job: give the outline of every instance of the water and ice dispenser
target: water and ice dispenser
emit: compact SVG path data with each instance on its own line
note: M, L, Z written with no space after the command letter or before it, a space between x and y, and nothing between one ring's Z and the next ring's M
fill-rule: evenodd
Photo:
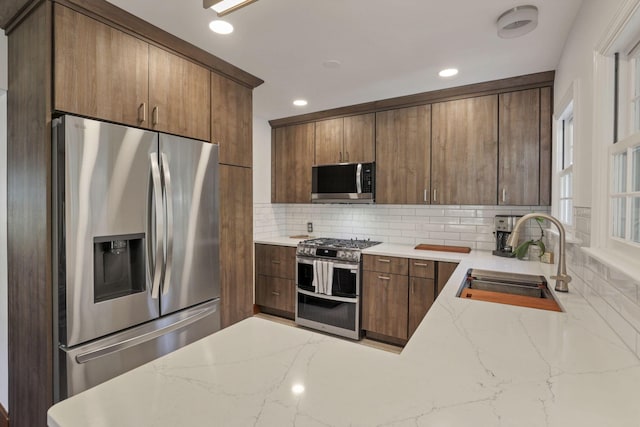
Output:
M146 287L145 280L144 234L94 237L94 303L100 302L144 291Z

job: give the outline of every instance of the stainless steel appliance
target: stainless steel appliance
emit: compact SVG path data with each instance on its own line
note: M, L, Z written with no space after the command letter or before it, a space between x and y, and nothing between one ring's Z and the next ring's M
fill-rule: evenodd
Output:
M511 247L507 245L507 241L512 231L515 224L522 216L506 215L495 215L495 230L494 234L496 241L496 248L492 253L497 256L508 257L512 257L513 255Z
M300 242L297 247L297 262L295 320L297 324L354 339L361 338L361 250L380 243L367 240L354 240L319 238Z
M312 167L312 203L373 203L375 199L375 163L339 163L341 164L317 165Z
M55 360L55 400L63 399L214 332L220 328L219 300L220 292L218 250L218 154L216 145L194 140L67 115L55 120L53 126L53 155L54 249L53 253L54 281L58 294L54 307L58 348Z

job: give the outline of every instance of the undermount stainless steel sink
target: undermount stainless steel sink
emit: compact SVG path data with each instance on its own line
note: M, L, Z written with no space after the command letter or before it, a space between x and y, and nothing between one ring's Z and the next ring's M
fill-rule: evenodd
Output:
M477 269L469 269L465 278L466 287L472 289L478 289L496 292L540 298L545 298L545 290L547 290L547 282L544 276L503 272Z
M547 287L545 276L476 269L469 269L462 284L457 296L461 298L534 308L561 312L562 310L551 291Z

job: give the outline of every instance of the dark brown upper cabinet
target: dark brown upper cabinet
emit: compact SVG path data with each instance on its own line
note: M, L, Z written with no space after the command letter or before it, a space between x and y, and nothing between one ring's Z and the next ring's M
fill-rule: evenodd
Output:
M470 205L497 205L496 191L498 156L498 95L490 95L433 104L432 169L431 203L447 205L455 204Z
M315 122L315 164L350 163L361 163L374 161L375 127L374 123L375 119L374 114L358 115Z
M427 105L418 106L380 112L376 114L376 203L387 204L420 204L429 203L429 188L431 159L431 107Z
M210 71L179 56L149 44L132 36L63 6L55 3L54 50L54 106L56 110L175 134L210 141Z
M272 203L311 203L311 177L314 158L314 123L305 124L288 126L275 129L272 146Z
M252 167L252 90L212 71L211 76L211 138L212 142L219 145L219 163L247 167Z

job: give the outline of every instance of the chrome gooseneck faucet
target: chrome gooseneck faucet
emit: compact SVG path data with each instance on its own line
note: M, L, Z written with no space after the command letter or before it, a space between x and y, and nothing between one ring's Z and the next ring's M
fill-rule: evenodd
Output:
M546 219L553 223L559 229L559 254L557 275L550 277L556 280L555 290L561 292L568 292L568 283L572 280L571 276L567 274L566 268L565 251L566 239L565 234L565 230L561 222L553 216L543 213L531 213L525 215L516 222L511 234L506 243L510 247L514 248L517 244L519 236L519 231L525 222L531 219L539 217Z

